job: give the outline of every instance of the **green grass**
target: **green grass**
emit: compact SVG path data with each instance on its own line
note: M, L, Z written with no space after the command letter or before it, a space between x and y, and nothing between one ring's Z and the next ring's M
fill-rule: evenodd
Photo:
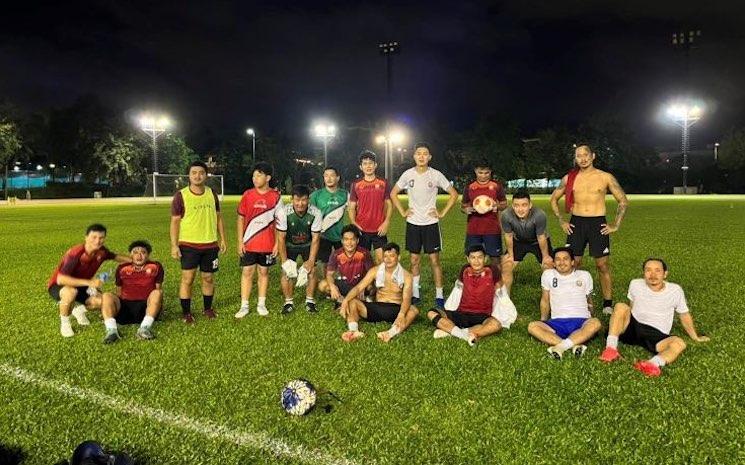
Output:
M473 349L456 339L432 340L432 328L423 318L387 346L376 340L374 332L388 326L360 324L369 336L350 346L339 340L345 324L323 304L321 314L280 316L277 268L273 267L269 319L252 314L242 322L232 318L239 305L239 268L234 252L235 199L228 199L224 207L230 246L217 276L216 321L199 320L191 329L180 323L177 295L179 265L168 257L168 205L83 205L0 209L0 232L3 243L0 258L0 362L49 379L236 430L258 433L358 463L507 463L564 464L587 463L743 463L745 445L743 335L743 232L745 228L745 197L684 198L633 197L625 223L612 240L615 299L624 297L629 280L640 275L640 262L649 255L666 257L671 268L669 280L683 285L698 329L712 337L710 344L691 343L683 356L657 379L646 379L630 368L634 359L648 356L641 348L620 347L626 360L608 367L596 360L605 339L593 339L585 359L556 362L546 356L545 347L527 335L527 323L538 317L540 269L531 256L518 270L512 295L521 316L511 330L485 340ZM76 443L89 438L145 458L148 464L290 463L294 460L116 411L0 374L0 443L25 449L27 464L49 464L69 456ZM45 283L64 250L82 239L84 226L95 221L109 226L108 247L121 252L132 239L148 238L166 269L165 317L155 327L158 338L151 342L136 341L133 326L123 328L124 339L113 346L102 346L103 328L98 314L92 315L93 325L67 341L60 336L56 307L45 291ZM284 381L301 376L337 393L344 402L330 414L318 411L304 418L289 418L278 406L278 393ZM451 284L461 264L465 216L454 210L443 223L445 281ZM422 279L426 307L432 304L431 274L425 262ZM397 217L389 237L403 244L403 222ZM564 240L555 221L549 221L556 244ZM548 210L546 198L538 198L535 204ZM201 310L201 299L195 299L194 308ZM673 333L684 335L677 323Z

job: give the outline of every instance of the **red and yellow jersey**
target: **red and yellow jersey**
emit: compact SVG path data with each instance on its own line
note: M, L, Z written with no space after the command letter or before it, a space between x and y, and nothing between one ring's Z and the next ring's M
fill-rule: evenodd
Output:
M115 275L115 281L117 286L121 288L120 298L126 300L146 300L152 291L156 288L156 284L162 284L164 277L164 271L162 265L158 262L147 261L140 269L131 263L120 264L117 269Z
M349 200L356 203L356 222L360 227L363 232L374 233L376 232L385 219L385 203L390 197L390 186L386 180L377 177L372 181L366 181L363 177L354 182L351 187Z

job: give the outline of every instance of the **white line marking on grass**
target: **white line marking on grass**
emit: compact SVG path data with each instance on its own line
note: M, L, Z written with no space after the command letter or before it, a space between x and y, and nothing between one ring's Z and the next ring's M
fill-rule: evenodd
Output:
M173 427L203 435L211 439L224 441L267 452L277 457L315 464L344 465L356 465L353 461L299 445L291 445L279 439L275 439L262 432L239 431L213 422L194 419L184 415L171 413L160 409L144 406L129 400L115 397L89 389L78 387L50 379L18 367L6 364L0 364L0 373L8 377L42 388L59 392L64 395L92 402L117 412L157 421Z

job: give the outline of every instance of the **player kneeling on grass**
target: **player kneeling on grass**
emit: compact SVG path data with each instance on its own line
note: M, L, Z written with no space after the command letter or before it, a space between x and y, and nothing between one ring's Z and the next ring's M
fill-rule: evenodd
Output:
M71 337L75 335L70 323L70 314L75 317L79 325L84 326L91 324L86 315L86 309L96 309L101 307L102 301L100 290L104 280L95 276L103 261L113 259L119 262L126 262L130 260L128 256L115 254L104 246L107 231L104 225L98 224L92 224L87 228L84 243L74 246L67 251L48 282L48 292L52 298L59 302L60 324L60 332L63 337ZM74 302L80 304L72 308Z
M399 333L404 331L418 317L418 309L411 304L413 287L413 279L411 273L405 270L399 262L400 248L396 243L388 243L383 248L383 263L374 268L370 269L363 279L347 294L341 304L340 313L347 321L348 331L342 334L342 339L347 342L351 342L365 335L358 329L358 322L361 318L369 322L387 321L393 324L389 330L377 333L377 337L384 342L388 342ZM359 299L359 295L373 283L377 289L375 302L364 302Z
M467 255L468 265L463 266L459 275L459 279L445 304L445 310L435 309L430 310L427 315L437 329L434 334L435 338L445 337L451 335L464 340L473 346L478 339L497 333L504 327L509 327L517 316L513 306L510 316L494 315L495 310L494 306L499 304L499 299L495 297L498 291L502 287L500 283L500 273L485 265L486 259L486 251L483 245L477 244L469 246ZM508 299L505 292L504 298Z
M138 339L151 340L155 337L151 330L154 321L161 309L162 301L162 285L164 277L164 271L160 262L148 260L152 249L148 242L140 240L130 244L129 249L132 262L120 265L115 272L116 293L107 292L103 294L102 313L106 330L106 335L103 342L109 344L116 342L121 338L118 332L117 324L141 324L136 334Z
M559 361L566 350L570 350L576 356L582 356L586 350L584 343L593 337L601 328L601 322L596 318L591 317L593 282L589 272L575 269L573 265L574 256L570 248L564 247L555 249L553 257L555 268L544 271L541 277L542 295L540 303L541 321L534 321L528 324L528 331L532 336L549 345L548 353Z
M638 345L655 354L650 360L637 362L633 367L647 376L660 376L662 366L672 363L685 350L686 345L682 338L670 335L675 312L679 314L680 322L690 338L697 342L708 342L710 337L698 335L688 308L682 288L677 284L667 282L668 269L666 264L662 259L650 258L643 263L643 279L635 279L630 282L627 296L630 301L630 305L623 303L616 304L610 319L608 336L605 349L600 357L603 362L611 362L621 357L617 349L618 341L633 345Z
M319 282L318 286L319 292L328 294L338 307L349 292L367 273L373 267L372 258L369 251L359 246L361 231L354 225L348 224L341 230L342 246L332 252L328 260L325 279Z

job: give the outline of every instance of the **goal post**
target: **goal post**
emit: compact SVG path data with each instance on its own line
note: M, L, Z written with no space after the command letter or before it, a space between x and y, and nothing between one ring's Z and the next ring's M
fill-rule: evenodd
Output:
M168 174L155 173L148 174L145 191L143 196L152 198L155 204L159 198L170 200L176 192L189 185L189 175ZM224 175L218 175L208 174L205 184L218 194L220 201L224 199Z

